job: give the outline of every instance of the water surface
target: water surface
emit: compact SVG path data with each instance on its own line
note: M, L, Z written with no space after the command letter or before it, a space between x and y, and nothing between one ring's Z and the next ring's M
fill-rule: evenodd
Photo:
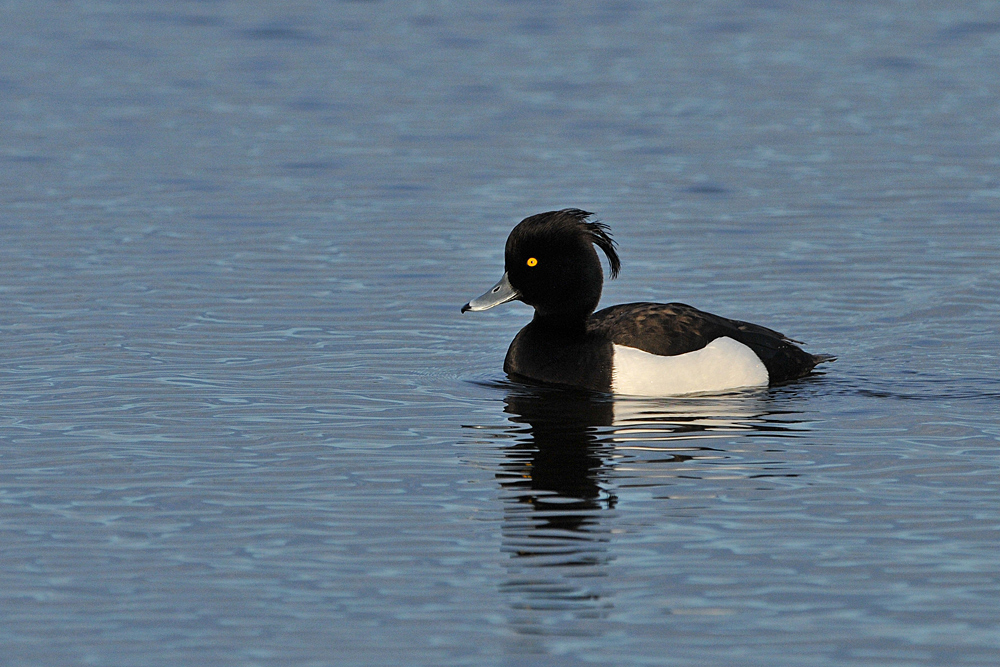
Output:
M1000 651L999 481L1000 186L997 175L1000 18L988 7L909 3L524 3L449 5L371 3L80 2L72 5L12 4L0 29L0 332L0 530L3 542L0 635L5 664L430 665L992 665ZM631 300L678 301L775 328L840 360L796 385L715 397L627 400L518 386L501 374L505 346L531 313L519 303L473 316L457 309L500 277L505 234L527 214L569 206L595 211L620 241L623 275L605 287L604 305Z

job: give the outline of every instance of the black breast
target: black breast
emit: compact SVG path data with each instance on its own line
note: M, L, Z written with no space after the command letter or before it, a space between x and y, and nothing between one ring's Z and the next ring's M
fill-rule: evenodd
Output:
M586 330L582 328L568 331L543 325L535 319L520 331L509 347L504 364L504 371L515 378L548 384L578 387L605 392L610 391L613 350L611 341L600 332Z

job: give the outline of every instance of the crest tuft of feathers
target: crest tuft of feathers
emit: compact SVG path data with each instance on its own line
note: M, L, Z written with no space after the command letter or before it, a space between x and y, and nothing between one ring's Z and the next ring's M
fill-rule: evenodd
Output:
M550 215L570 218L580 225L594 244L604 252L608 259L610 267L610 278L616 278L621 269L621 262L616 250L617 242L610 236L610 228L605 224L596 220L588 220L593 214L583 210L570 208L541 215Z

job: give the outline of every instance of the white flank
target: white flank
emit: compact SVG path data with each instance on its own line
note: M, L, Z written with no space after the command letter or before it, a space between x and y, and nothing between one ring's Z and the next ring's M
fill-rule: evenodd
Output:
M723 337L715 340L700 350L676 356L663 356L651 354L635 348L617 345L613 345L612 388L613 393L642 396L664 396L706 392L715 392L743 387L763 386L768 384L769 375L764 365L750 348L728 337Z

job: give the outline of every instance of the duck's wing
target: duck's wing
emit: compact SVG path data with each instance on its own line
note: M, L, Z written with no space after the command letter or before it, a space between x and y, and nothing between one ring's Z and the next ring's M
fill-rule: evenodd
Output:
M673 356L700 350L717 338L728 337L751 348L768 369L771 384L798 378L808 374L818 363L834 360L828 355L812 355L799 348L795 341L776 331L756 324L726 318L702 311L685 304L632 303L609 307L597 312L591 318L587 328L602 335L615 344L631 347L662 356Z

